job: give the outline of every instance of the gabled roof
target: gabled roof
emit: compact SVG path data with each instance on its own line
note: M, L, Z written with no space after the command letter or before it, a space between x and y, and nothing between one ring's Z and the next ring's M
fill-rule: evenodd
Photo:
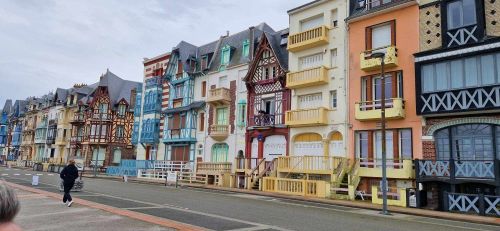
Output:
M69 91L68 89L57 88L56 91L54 98L55 103L65 103L67 100L67 98Z
M134 81L124 80L108 70L107 70L105 74L103 76L102 75L98 84L99 87L107 87L111 103L111 105L117 104L120 100L124 99L128 103L130 103L130 98L131 90L137 87L139 83Z
M251 30L250 28L228 36L221 36L219 39L198 47L182 40L173 50L173 53L178 53L180 59L184 65L184 71L189 71L190 66L186 65L188 59L192 59L197 60L199 64L202 57L207 55L211 58L208 72L217 71L219 70L221 58L221 49L226 46L231 47L230 61L227 65L227 68L250 62L249 57L245 57L242 55L243 49L243 43L250 38ZM276 33L272 28L265 23L261 23L253 28L253 42L254 46L259 41L258 39L264 32L273 34Z

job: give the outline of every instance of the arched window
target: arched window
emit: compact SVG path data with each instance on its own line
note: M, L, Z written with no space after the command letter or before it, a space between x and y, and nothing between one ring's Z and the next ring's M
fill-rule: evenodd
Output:
M217 143L212 146L212 162L228 162L228 145L225 143Z
M447 160L451 158L459 160L491 160L495 158L495 145L499 146L498 142L500 141L498 137L500 134L499 126L488 124L462 124L441 129L436 132L434 136L435 138L435 143L437 159L442 160ZM496 155L500 157L498 147Z

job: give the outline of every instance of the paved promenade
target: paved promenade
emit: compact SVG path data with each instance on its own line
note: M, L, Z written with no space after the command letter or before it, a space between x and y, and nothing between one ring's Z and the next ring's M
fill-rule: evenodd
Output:
M303 230L326 231L369 230L420 231L499 230L500 220L497 218L461 215L448 213L444 214L461 218L473 218L482 224L473 223L467 219L452 220L439 218L431 218L420 215L406 214L393 210L393 216L381 216L377 210L349 206L348 201L333 201L338 204L330 204L319 200L300 201L294 198L279 197L269 194L252 195L239 190L225 191L210 189L178 188L152 184L125 183L107 179L84 178L85 184L84 192L73 193L76 203L74 209L85 207L89 209L98 209L110 216L118 216L124 219L137 219L138 224L150 223L150 226L126 229L120 230L147 230L157 228L173 228L181 230L276 230ZM55 175L24 170L7 170L0 167L0 173L8 174L0 177L22 190L54 198L54 205L63 210L68 209L59 202L61 193L55 188L60 179ZM32 174L45 174L40 177L40 185L35 187L30 185ZM41 220L57 220L58 214L51 214ZM46 210L40 209L38 213L44 212L48 213L57 212L48 206ZM22 226L29 230L45 230L31 227ZM100 230L86 227L79 230ZM92 216L84 219L92 223ZM426 210L414 210L422 213ZM47 222L49 226L54 222ZM347 203L342 205L337 202ZM118 222L109 222L113 224Z

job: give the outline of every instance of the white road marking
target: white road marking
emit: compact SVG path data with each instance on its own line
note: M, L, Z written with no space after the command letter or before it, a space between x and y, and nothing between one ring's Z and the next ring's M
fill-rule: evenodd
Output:
M55 174L46 174L49 176L53 176Z
M12 175L18 176L21 174L16 173Z
M38 176L42 176L44 174L37 173L39 174L35 174Z
M24 175L30 176L28 175L33 175L28 173Z
M2 176L8 176L10 174L7 174L3 173Z

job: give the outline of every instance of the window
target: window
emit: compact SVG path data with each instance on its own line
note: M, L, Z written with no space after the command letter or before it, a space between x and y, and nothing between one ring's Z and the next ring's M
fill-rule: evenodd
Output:
M368 139L368 132L357 132L356 134L357 142L358 140L356 147L357 145L357 153L359 158L362 159L367 159L368 157L368 148L369 144Z
M308 69L321 66L323 63L323 53L318 53L316 54L315 54L299 58L299 69L302 70Z
M331 104L332 108L335 108L333 109L337 108L337 92L338 91L334 90L330 92L331 98Z
M274 115L275 113L275 99L273 98L269 98L267 99L262 99L262 106L261 108L263 109L264 113L270 115Z
M121 150L119 149L115 149L113 153L113 163L118 164L120 163L121 159Z
M118 106L118 116L122 116L121 117L125 116L126 106L127 105L121 104Z
M495 130L498 132L499 127L488 124L463 124L441 129L434 134L437 156L437 160L448 160L451 158L458 160L491 160L495 158L494 147L495 140L494 137ZM497 154L495 155L499 155L499 150L496 150Z
M335 10L332 10L331 14L332 20L332 28L336 28L338 25L338 14L337 9L333 9Z
M207 83L206 81L202 81L201 91L201 95L202 97L206 97Z
M175 86L175 99L182 98L183 98L183 90L184 86L183 84L179 84Z
M123 138L124 136L124 126L122 125L118 125L117 128L116 133L116 137L119 138Z
M205 121L205 113L200 113L199 118L200 116L200 120L199 131L204 131Z
M333 49L329 52L331 52L331 67L334 68L332 67L337 67L337 49Z
M302 95L298 97L298 108L300 109L317 108L322 106L322 93L318 93L314 94Z
M476 11L475 0L459 0L451 2L447 5L447 19L448 30L459 28L467 26L476 24Z
M249 41L248 39L244 41L243 40L242 55L244 57L248 57L249 55Z
M225 143L217 143L219 144L214 144L212 147L212 154L211 161L214 162L227 162L228 160L228 145Z
M392 21L387 23L366 28L366 39L367 37L366 46L366 50L376 50L381 52L385 52L385 49L380 49L391 45L395 45L395 23L396 22Z
M203 57L202 55L201 62L201 70L204 70L208 68L208 55L204 55Z
M379 101L374 104L379 105L383 93L386 100L386 104L389 108L391 105L391 98L403 98L402 79L402 72L391 72L386 74L384 81L385 81L385 91L386 92L382 93L382 81L380 76L370 76L362 78L362 91L361 93L362 101Z
M230 60L230 53L231 49L230 49L231 47L227 45L222 48L221 57L221 66L224 66L228 64Z
M412 137L411 133L411 129L403 129L399 130L399 138L400 154L401 159L409 159L409 160L413 159L412 154L412 142L411 137Z
M240 126L245 126L246 122L246 102L239 102L238 105L238 114L237 125Z
M228 123L228 108L226 107L222 108L218 108L216 109L217 119L216 124L219 125L227 125Z
M421 66L421 70L422 92L426 93L454 89L459 89L482 86L492 85L500 83L500 53L494 54L486 54L473 57L450 60Z
M228 88L228 83L227 76L221 76L223 77L219 77L218 82L218 87L221 88L221 87Z
M106 114L108 111L108 104L105 103L101 103L99 106L99 113L104 114Z
M308 19L304 20L300 22L301 29L301 33L302 32L315 28L320 27L322 24L323 26L323 15L321 14Z

